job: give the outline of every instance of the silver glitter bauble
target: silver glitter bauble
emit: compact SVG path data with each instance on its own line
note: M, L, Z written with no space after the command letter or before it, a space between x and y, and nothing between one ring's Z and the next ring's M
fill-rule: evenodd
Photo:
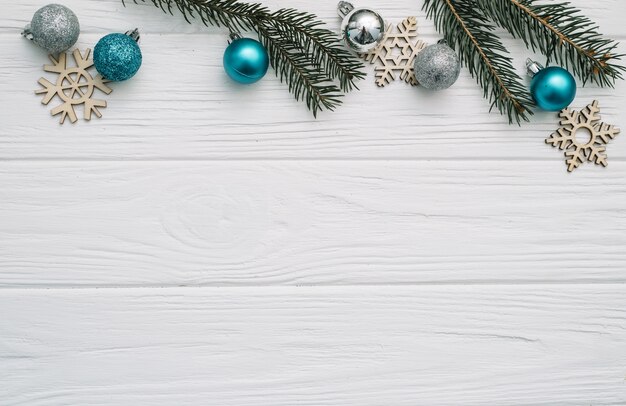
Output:
M341 26L341 36L349 47L359 53L366 53L379 46L385 38L385 23L381 16L373 10L365 8L356 8L351 4L341 0L338 5L338 10L339 14L343 19Z
M432 90L441 90L449 88L458 79L460 72L460 62L454 50L444 43L438 43L425 48L417 54L414 63L414 68L415 76L419 84L425 88Z
M62 5L56 4L49 4L37 10L33 16L31 23L26 26L22 34L27 38L31 40L51 53L56 54L66 51L76 43L80 32L80 26L77 16L68 8Z

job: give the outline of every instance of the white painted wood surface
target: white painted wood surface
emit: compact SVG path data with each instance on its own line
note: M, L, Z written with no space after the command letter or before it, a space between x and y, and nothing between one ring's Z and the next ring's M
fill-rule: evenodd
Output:
M303 287L71 289L37 290L12 289L3 291L3 343L8 356L3 357L0 394L6 405L68 405L105 404L178 405L415 405L626 404L624 389L626 289L619 285L594 285L458 286L414 287Z
M101 120L60 127L34 94L46 54L19 37L19 30L43 2L29 0L4 4L0 22L0 103L0 405L626 405L626 138L623 134L608 146L609 168L586 165L568 175L561 154L542 142L558 125L554 113L539 113L521 127L509 126L499 114L490 114L479 89L465 71L454 88L434 95L399 83L378 90L370 76L336 113L324 113L315 121L272 75L251 88L230 84L221 68L225 32L165 15L151 5L123 5L116 0L65 0L81 20L80 48L91 47L105 33L140 27L145 63L136 79L115 85ZM620 82L615 89L580 88L574 108L599 99L604 120L626 128L626 85ZM621 0L575 1L609 36L623 41L626 8ZM417 14L421 36L432 43L438 36L415 0L360 2L375 7L391 21ZM305 8L337 26L334 2L267 1L268 6ZM529 51L509 38L520 73Z

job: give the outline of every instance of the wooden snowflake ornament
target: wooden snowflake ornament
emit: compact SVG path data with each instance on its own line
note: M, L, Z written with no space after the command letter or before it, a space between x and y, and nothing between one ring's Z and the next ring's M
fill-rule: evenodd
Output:
M608 165L605 145L620 133L619 128L603 123L599 114L598 100L594 101L579 112L567 108L562 110L559 115L562 119L560 123L561 127L546 139L546 143L565 151L567 170L571 172L578 167L586 160L605 167Z
M92 112L98 117L103 116L98 109L106 107L106 101L92 98L95 88L108 95L113 91L106 84L107 80L98 75L94 78L87 70L93 66L90 49L86 49L84 57L78 49L72 53L76 66L67 68L67 54L62 52L57 60L51 54L49 57L53 64L44 66L44 71L59 74L55 84L42 77L38 82L44 88L35 91L36 94L45 94L41 104L47 105L56 95L63 103L50 110L53 116L61 114L60 123L64 123L67 116L73 124L77 121L75 106L82 104L84 109L84 120L90 120Z
M402 80L414 86L418 84L413 71L413 62L416 55L427 45L422 41L416 39L417 35L417 21L415 17L408 17L397 26L397 32L393 32L393 25L387 25L385 39L379 47L365 54L360 54L361 57L373 64L378 64L375 68L376 84L381 87L385 86L396 79L396 75Z

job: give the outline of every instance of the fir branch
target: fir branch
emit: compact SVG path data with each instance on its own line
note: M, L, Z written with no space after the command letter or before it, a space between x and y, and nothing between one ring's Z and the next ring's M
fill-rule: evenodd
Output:
M259 4L241 2L237 0L150 0L154 5L171 14L175 9L179 10L187 22L197 17L206 25L224 26L232 32L245 31L256 31L260 41L266 48L270 57L270 63L280 80L287 83L290 91L296 99L305 101L314 116L322 109L332 110L339 105L344 94L356 88L356 81L364 78L363 64L358 58L343 47L335 33L322 27L323 23L317 19L315 15L293 9L281 9L274 12ZM143 2L147 0L133 0Z
M429 18L433 19L438 30L443 33L445 39L449 45L457 50L462 64L468 67L470 73L483 89L483 96L491 102L491 109L496 108L503 114L507 114L510 124L515 120L518 124L523 120L528 121L528 115L533 114L529 107L533 104L528 94L527 89L515 71L511 58L507 56L508 52L497 36L492 32L494 28L484 15L480 13L474 0L459 1L449 0L425 0L423 7Z
M259 39L266 48L270 57L270 63L276 70L277 75L281 81L287 82L289 89L294 95L297 100L304 100L315 116L322 107L332 110L341 103L341 95L335 85L328 84L328 79L324 74L317 70L308 69L314 62L309 54L301 52L299 45L287 38L283 38L280 32L270 25L266 27L261 25L257 27Z
M533 51L537 49L547 57L547 63L553 60L581 78L583 85L590 81L602 87L606 86L613 87L616 79L622 79L625 68L612 62L624 56L614 53L618 43L612 40L604 38L598 31L598 26L567 2L561 3L537 4L537 0L477 0L482 10L500 26L508 31L514 36L522 39Z
M326 29L318 28L325 23L318 20L311 14L292 9L281 9L271 14L269 21L283 37L292 39L301 46L301 51L310 54L315 65L322 67L324 71L329 73L330 77L339 80L342 91L347 92L356 88L355 81L365 78L365 74L361 71L363 64L361 60L355 57L340 44L336 33Z

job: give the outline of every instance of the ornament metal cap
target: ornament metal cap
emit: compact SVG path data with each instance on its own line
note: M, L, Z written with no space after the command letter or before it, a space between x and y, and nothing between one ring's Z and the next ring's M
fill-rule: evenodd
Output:
M341 18L345 18L350 12L354 10L355 7L349 2L345 1L339 1L337 8L338 13Z
M134 28L133 30L126 31L125 34L132 38L135 42L139 42L140 38L140 34L138 28Z
M34 36L31 29L31 25L29 22L24 28L22 32L21 33L22 36L31 41L33 40Z
M533 60L529 58L527 58L526 63L526 67L528 76L533 77L540 71L545 68L544 67L544 66Z
M231 31L229 35L228 45L234 41L242 38L241 34L239 32Z

